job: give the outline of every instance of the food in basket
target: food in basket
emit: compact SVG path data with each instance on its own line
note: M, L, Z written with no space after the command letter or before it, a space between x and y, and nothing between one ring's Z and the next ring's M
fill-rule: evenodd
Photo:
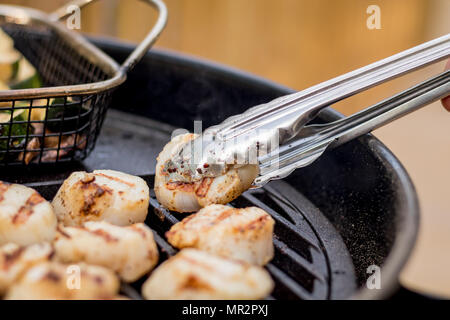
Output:
M42 82L36 70L30 62L18 51L14 48L14 40L0 28L0 80L7 88L16 89L37 88L41 86Z
M270 276L266 270L258 266L254 266L244 262L226 259L203 251L188 248L182 250L177 254L168 260L155 269L143 286L142 291L143 296L147 299L186 299L190 300L203 299L261 299L269 295L272 290L274 285Z
M255 207L251 207L239 209L221 205L210 205L187 217L180 222L172 226L166 234L169 243L175 247L180 249L190 247L202 250L228 258L245 261L252 264L260 265L264 265L272 259L274 254L273 239L273 235L274 221L270 215L260 208Z
M14 48L14 43L12 39L0 28L0 81L6 83L12 80L17 75L19 67L19 62L21 58L21 54Z
M69 155L76 150L84 149L86 140L84 132L65 134L59 137L60 132L72 132L86 125L89 120L91 100L82 101L79 97L59 98L26 100L6 101L0 102L0 152L0 160L14 161L18 160L28 164L36 160L42 153L41 162L51 162ZM43 83L37 71L32 64L15 49L13 39L0 29L0 90L38 88L42 87ZM25 137L33 134L40 137ZM14 150L25 150L22 152L14 152ZM46 122L44 139L44 122ZM14 109L12 119L10 113ZM55 136L49 136L54 132ZM7 159L4 157L9 153ZM27 121L35 121L30 123Z
M8 86L12 89L21 89L34 88L38 88L42 86L42 81L37 71L31 63L25 58L22 56L18 63L18 69L16 75L8 82Z
M79 262L85 262L91 264L104 266L118 273L121 278L126 282L132 282L137 280L151 270L156 264L158 260L158 250L151 229L143 223L134 224L130 226L121 227L105 222L93 222L88 222L82 227L59 227L54 243L56 258L62 262L68 263Z
M96 170L91 173L83 172L73 172L64 182L58 191L52 202L57 217L60 222L67 226L80 226L89 221L105 221L116 225L123 226L130 225L135 223L144 222L147 215L149 203L149 189L146 183L142 178L113 170Z
M22 275L30 268L35 265L43 262L50 261L54 253L54 251L50 243L46 242L25 246L21 246L14 243L7 243L0 247L0 296L3 295L12 284L19 280Z
M89 120L89 112L91 100L82 101L78 98L74 98L68 97L65 102L64 98L51 99L48 110L47 119L53 121L48 121L47 128L51 131L58 132L62 129L65 131L72 131L85 125Z
M21 245L26 245L44 241L52 241L55 235L56 231L57 220L51 204L42 197L34 190L22 185L0 182L0 245L12 242Z
M19 109L22 117L17 119L20 121L40 121L38 122L32 122L29 127L29 133L39 136L30 138L26 147L27 152L21 152L18 157L19 162L24 160L27 165L34 160L41 152L41 146L46 149L42 152L41 162L51 162L69 155L77 149L81 150L85 148L86 139L85 135L81 133L65 134L61 135L54 132L70 132L86 125L89 119L89 111L88 107L89 103L82 103L76 99L68 97L66 102L62 99L50 99L48 103L46 99L34 100L32 106L31 113L29 116L29 101L17 101L15 106L22 107L26 109ZM27 123L23 123L20 128L24 128L22 135L26 134ZM25 142L25 135L20 139ZM18 147L23 149L23 144ZM8 117L5 122L10 120ZM15 127L20 124L14 124Z
M88 265L83 263L69 265L52 261L38 264L27 270L23 276L15 283L9 289L5 297L6 299L15 300L19 300L24 299L28 300L69 299L114 299L118 295L120 283L118 278L112 270L99 266Z
M182 146L187 142L195 138L196 134L186 134L177 136L170 141L163 149L157 159L154 190L158 200L162 205L170 210L181 212L194 212L210 204L225 204L236 198L250 187L258 174L258 167L255 165L248 165L228 170L224 175L214 178L204 178L200 181L191 183L176 181L172 181L171 176L177 172L168 172L166 163L176 155Z
M25 136L27 132L27 123L16 123L26 121L24 118L24 109L15 111L11 116L11 111L6 111L0 112L0 150L8 150L23 149L25 145L26 141ZM0 153L0 161L5 159L5 153ZM33 128L30 128L30 133L33 133ZM11 117L13 122L11 123ZM8 137L12 137L9 140Z

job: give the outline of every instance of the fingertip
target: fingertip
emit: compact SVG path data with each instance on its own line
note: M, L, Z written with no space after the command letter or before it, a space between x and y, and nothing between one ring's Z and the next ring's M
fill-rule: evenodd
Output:
M446 110L450 112L450 96L448 97L447 97L443 99L442 100L442 104Z

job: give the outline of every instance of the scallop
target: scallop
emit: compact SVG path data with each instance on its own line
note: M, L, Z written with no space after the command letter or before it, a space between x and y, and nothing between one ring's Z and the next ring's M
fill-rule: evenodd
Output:
M81 262L107 267L117 272L122 279L127 282L132 282L138 279L150 271L156 264L158 260L158 250L151 229L142 223L134 224L130 226L121 227L105 222L96 222L93 221L85 223L84 227L60 227L57 234L54 244L57 259L62 262L66 263Z
M166 163L176 155L184 144L198 136L194 134L185 134L176 136L165 146L157 158L157 162L154 188L157 199L162 205L170 210L181 212L194 212L210 204L225 204L233 200L245 191L250 188L255 178L258 176L259 170L257 165L246 165L230 169L224 175L213 178L211 177L206 177L199 181L190 183L186 182L170 181L168 178L168 174L165 170Z
M67 300L84 299L88 300L93 299L113 299L117 297L119 289L119 281L114 272L103 267L84 264L84 263L68 265L52 261L38 264L29 269L16 283L11 286L6 295L6 299L13 300Z
M6 244L0 247L0 295L6 292L9 287L22 276L24 272L35 265L43 262L50 261L54 253L53 249L50 243L45 242L43 243L34 244L27 246L22 246L12 243Z
M28 187L22 185L0 182L0 245L12 242L24 246L35 243L48 241L52 241L55 235L56 231L57 220L51 204L42 197L34 190Z
M155 270L144 284L142 290L143 296L147 299L182 299L191 300L200 299L204 300L217 299L261 299L269 295L272 290L274 285L270 276L266 270L258 266L251 265L244 262L226 259L206 252L195 249L183 249L173 257L163 263Z
M83 172L74 172L63 183L52 202L54 209L59 221L68 226L80 226L89 221L104 221L121 226L125 226L144 221L147 215L149 203L149 189L146 183L142 178L113 170L96 170L91 173Z
M274 254L273 237L274 221L270 215L262 209L255 207L251 207L239 209L223 205L211 205L202 209L197 213L189 216L171 227L166 236L170 244L177 248L185 248L190 247L202 250L228 258L242 260L252 264L264 265L272 259Z

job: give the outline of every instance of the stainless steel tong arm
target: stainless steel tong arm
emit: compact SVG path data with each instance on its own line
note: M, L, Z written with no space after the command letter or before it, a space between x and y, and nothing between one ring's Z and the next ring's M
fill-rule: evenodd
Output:
M443 36L353 71L299 92L276 99L266 104L255 107L238 116L230 118L223 123L220 127L216 129L218 137L222 140L227 140L265 126L279 125L286 122L286 133L282 138L287 140L296 135L303 125L315 117L322 108L372 87L446 58L450 56L450 34ZM298 123L292 125L293 121Z
M315 160L334 140L347 141L416 109L450 93L448 73L417 86L337 123L327 127L313 126L306 126L323 108L374 86L444 59L450 57L450 34L443 36L369 65L296 93L281 97L262 105L256 106L239 115L232 116L220 124L206 129L200 138L182 148L179 153L168 166L177 169L176 180L198 180L204 177L221 175L232 165L240 165L252 163L248 152L256 149L257 159L256 163L260 168L260 177L255 180L255 185L259 186L273 179L282 178L296 168L304 166ZM201 151L197 152L199 144Z
M273 152L259 158L260 175L254 181L254 186L261 186L271 180L284 178L298 168L306 166L313 162L318 158L328 149L334 148L393 121L414 111L432 102L440 99L450 94L450 70L443 73L405 91L350 116L331 123L308 125L301 130L297 137Z

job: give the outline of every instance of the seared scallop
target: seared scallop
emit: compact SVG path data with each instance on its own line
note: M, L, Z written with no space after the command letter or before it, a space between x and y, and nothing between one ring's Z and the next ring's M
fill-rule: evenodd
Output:
M49 261L52 257L54 252L52 246L46 242L45 243L33 244L25 247L12 243L6 244L0 247L0 296L16 281L17 281L26 270L39 263Z
M92 173L82 172L74 172L66 179L53 200L52 204L59 221L68 226L81 226L84 222L91 221L106 221L116 225L124 226L145 221L149 204L149 189L146 183L142 178L113 170L97 170Z
M0 182L0 245L5 244L10 242L25 246L30 244L47 241L52 241L56 232L57 221L51 204L42 197L34 190L25 186Z
M158 250L151 229L142 223L135 224L124 227L116 226L106 222L92 222L85 223L84 227L59 227L54 244L57 259L64 263L82 262L107 267L117 272L122 279L127 282L133 282L151 270L156 264L158 260Z
M236 198L245 191L250 188L254 180L258 176L259 168L255 165L246 165L228 170L224 175L214 178L208 177L204 178L200 181L190 183L169 181L165 166L168 160L172 159L179 151L183 145L198 136L194 134L183 134L175 137L165 146L157 158L157 162L154 188L157 199L162 205L170 210L181 212L194 212L210 204L225 204Z
M184 249L165 262L155 270L144 284L142 290L143 296L147 299L187 299L191 300L198 299L261 299L269 295L273 288L273 282L270 276L266 270L258 266L251 265L244 262L226 259L206 252L194 249Z
M113 299L117 296L119 289L119 281L114 272L103 267L97 266L87 265L83 263L70 265L67 265L56 262L46 262L34 266L27 271L7 292L6 299L15 300L51 300L55 299L60 300L85 299Z
M250 207L241 209L228 207L223 205L211 205L202 209L197 213L187 217L180 222L172 226L166 234L169 243L178 248L182 248L191 247L206 251L228 258L242 260L252 264L264 265L272 259L274 254L273 237L274 221L270 215L260 208L254 207Z

